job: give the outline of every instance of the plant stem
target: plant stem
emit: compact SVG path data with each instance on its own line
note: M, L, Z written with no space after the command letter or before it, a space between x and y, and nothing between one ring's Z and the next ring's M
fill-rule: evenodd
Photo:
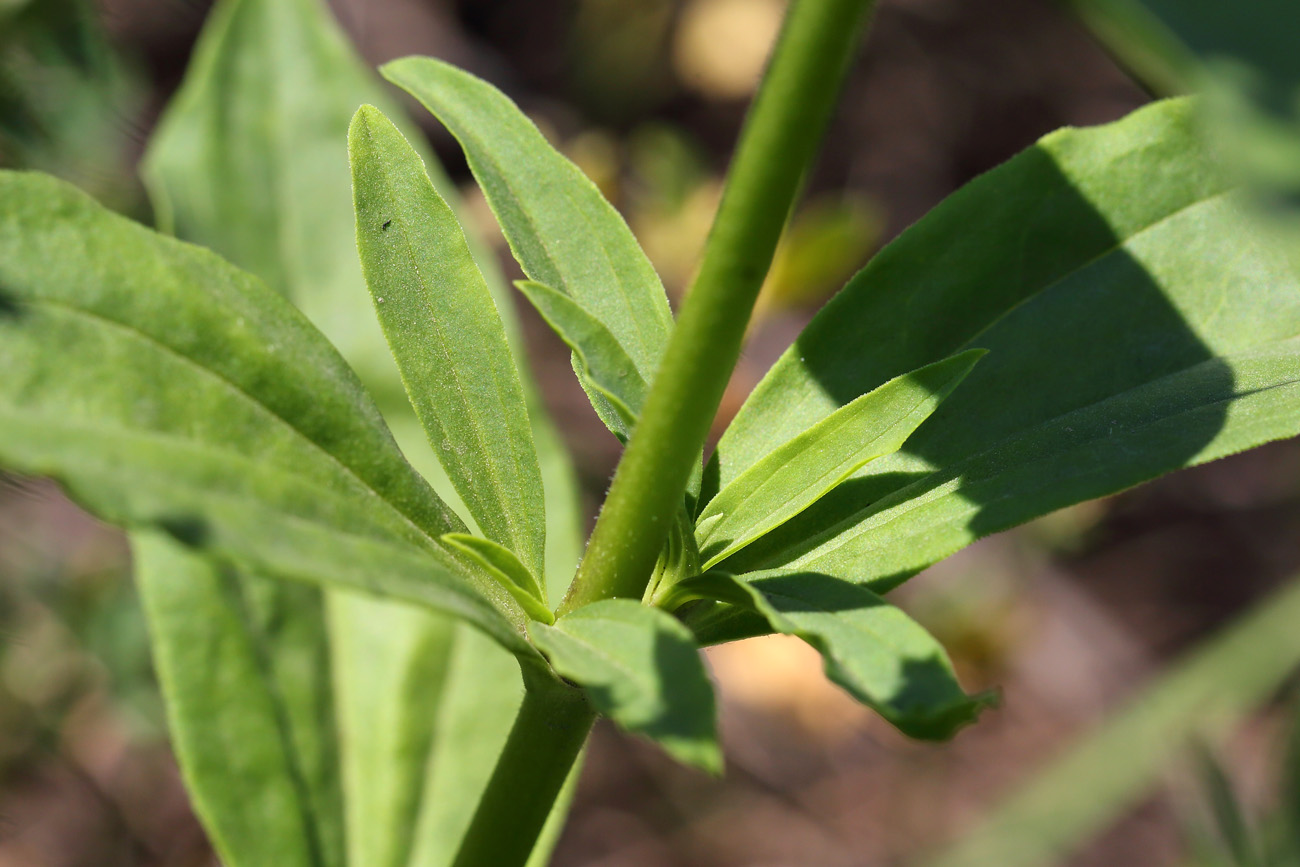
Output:
M565 684L548 671L523 662L525 686L524 700L505 746L458 851L452 867L514 867L525 864L595 721L595 713L580 689Z
M676 512L681 507L688 480L740 352L749 317L803 177L816 152L873 0L794 0L764 79L746 122L698 274L687 297L628 447L622 458L576 578L560 614L607 597L641 597Z

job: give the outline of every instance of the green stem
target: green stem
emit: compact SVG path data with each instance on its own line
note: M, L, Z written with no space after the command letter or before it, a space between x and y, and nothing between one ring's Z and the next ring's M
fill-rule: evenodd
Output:
M581 690L563 683L548 671L524 662L525 697L505 746L458 851L453 867L515 867L526 863L595 720L595 714Z
M813 160L873 0L795 0L744 128L698 275L685 302L629 445L621 460L578 573L560 614L608 597L641 597L677 510L740 351L749 317L805 172Z

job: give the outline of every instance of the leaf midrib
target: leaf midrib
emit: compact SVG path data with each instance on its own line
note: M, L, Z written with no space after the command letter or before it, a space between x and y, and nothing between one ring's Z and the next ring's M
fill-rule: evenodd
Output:
M395 214L394 218L401 232L401 245L420 289L419 305L429 314L428 320L437 331L437 348L451 377L462 408L470 406L462 380L460 366L452 363L445 328L428 299L433 293L421 270L411 243L404 216ZM511 545L522 547L522 541L529 539L531 527L517 525L515 509L506 507L505 499L498 493L511 487L503 482L499 462L488 457L493 451L479 414L471 411L462 413L462 417L468 419L488 473L495 484L488 494L510 531ZM508 419L510 414L504 405L495 370L490 367L493 384L493 395L503 419ZM381 167L384 184L391 199L398 200L389 170ZM412 387L402 366L397 365L404 385L410 393ZM518 464L523 464L509 437L511 458ZM434 420L445 436L448 433L440 418L434 412ZM444 449L430 443L441 464ZM366 135L372 147L377 147L373 134L367 128ZM480 486L466 483L474 494L481 495ZM476 514L475 519L481 526L484 522Z

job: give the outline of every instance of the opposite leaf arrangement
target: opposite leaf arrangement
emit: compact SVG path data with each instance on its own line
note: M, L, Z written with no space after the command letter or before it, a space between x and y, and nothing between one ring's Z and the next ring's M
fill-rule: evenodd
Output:
M992 699L963 692L939 643L881 594L975 539L1092 497L1300 431L1300 275L1256 238L1237 194L1197 139L1191 101L1159 102L1105 128L1059 131L961 190L887 247L819 314L761 382L704 464L702 428L672 422L678 400L655 396L699 388L711 418L750 308L713 291L729 254L756 291L867 11L865 2L795 2L739 152L703 270L676 326L659 278L618 214L502 92L432 58L405 58L382 69L454 133L526 277L516 287L573 352L573 367L599 418L639 456L645 498L672 508L638 510L640 488L619 476L575 583L551 553L558 520L550 432L516 353L513 319L461 228L437 170L380 109L363 104L347 129L357 250L375 312L437 467L417 473L393 438L402 423L318 329L286 298L314 280L327 256L275 244L229 220L241 207L179 179L178 153L223 154L204 99L237 99L239 51L272 51L267 33L320 47L319 62L351 82L355 63L314 4L301 0L226 0L200 52L198 82L183 94L149 160L151 184L176 230L255 268L274 288L211 253L117 217L67 185L37 174L0 173L0 463L16 471L53 477L93 513L130 529L177 747L197 806L227 864L439 864L522 864L534 847L597 713L660 744L679 760L720 773L712 691L698 647L773 632L800 636L824 656L827 676L909 736L943 740L976 718ZM515 656L526 696L491 777L458 790L421 779L434 724L406 725L396 746L357 745L375 679L414 694L450 677L448 636L397 622L422 607L459 618ZM658 553L652 569L606 568L647 539ZM239 170L305 196L303 185L250 158ZM363 671L365 648L383 647L398 676ZM279 201L302 238L324 217ZM333 719L351 744L341 759L320 718ZM438 798L470 802L456 819L439 814ZM346 93L376 103L364 78ZM371 773L383 750L393 772Z

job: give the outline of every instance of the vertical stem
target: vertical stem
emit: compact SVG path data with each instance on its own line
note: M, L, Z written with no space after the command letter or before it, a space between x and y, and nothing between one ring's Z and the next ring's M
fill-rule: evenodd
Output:
M527 861L594 722L595 714L581 690L559 681L549 671L535 670L533 664L521 661L525 682L524 700L504 748L456 856L453 867L518 867Z
M749 317L803 177L814 156L837 99L839 88L872 5L872 0L794 0L764 79L749 114L697 277L687 297L637 425L618 468L577 577L559 613L608 597L641 597L668 531L738 356Z

